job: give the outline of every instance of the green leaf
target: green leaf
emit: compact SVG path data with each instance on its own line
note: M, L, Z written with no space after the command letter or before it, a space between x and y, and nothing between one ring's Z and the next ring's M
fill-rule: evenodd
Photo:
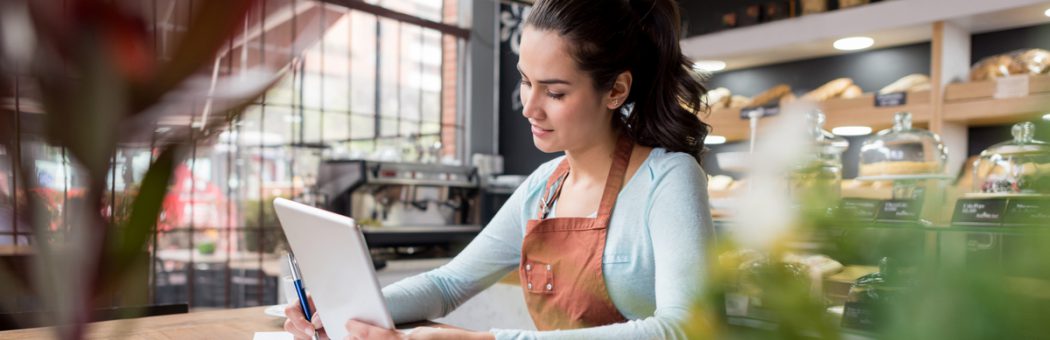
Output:
M138 195L134 198L130 215L125 223L115 230L111 230L110 237L107 241L106 256L102 261L101 280L119 277L126 272L131 264L141 257L147 255L144 251L156 224L177 162L177 146L168 146L150 166L142 181ZM102 283L100 287L114 288L113 285Z

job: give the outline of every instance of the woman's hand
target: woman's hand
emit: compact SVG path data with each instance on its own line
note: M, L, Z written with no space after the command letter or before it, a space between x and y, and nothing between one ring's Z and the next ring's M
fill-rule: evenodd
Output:
M494 335L487 332L476 332L454 329L426 327L418 327L409 332L403 333L396 330L390 330L378 327L362 322L354 320L349 320L346 324L346 328L349 334L347 340L400 340L404 339L413 340L443 340L447 339L452 340L463 339L472 340L494 340Z
M319 338L327 339L327 336L325 335L319 314L315 312L310 321L306 320L298 299L284 307L284 312L287 319L284 324L284 330L292 334L296 340L309 340L313 338L315 331L318 332ZM307 299L311 310L316 311L311 295L307 292Z

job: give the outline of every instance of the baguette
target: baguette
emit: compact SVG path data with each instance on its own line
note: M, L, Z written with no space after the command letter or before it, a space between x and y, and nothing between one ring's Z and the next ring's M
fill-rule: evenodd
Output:
M752 98L750 102L745 107L751 107L764 106L774 102L791 92L791 87L785 84L780 84Z
M849 78L839 78L828 82L814 90L802 96L803 99L814 101L822 101L837 97L845 90L853 84L853 81Z
M884 94L900 92L918 91L919 90L928 89L930 85L930 81L929 77L923 74L912 74L901 78L884 87L877 92L880 94Z

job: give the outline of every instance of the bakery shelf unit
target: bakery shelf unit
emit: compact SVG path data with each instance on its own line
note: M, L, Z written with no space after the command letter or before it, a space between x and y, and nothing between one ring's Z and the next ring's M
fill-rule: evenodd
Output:
M1013 79L1000 79L978 82L949 84L946 89L945 96L944 120L969 125L987 125L1006 124L1039 118L1050 112L1050 75L1039 75L1037 76L1020 76L1028 79L1021 79L1022 83L1028 83L1027 94L1006 98L996 98L997 89L1001 87L1001 82L1008 81L1017 81Z
M687 56L696 59L716 59L726 61L728 70L848 53L832 49L834 39L857 35L873 37L876 41L875 49L927 41L931 42L930 90L908 93L907 105L894 107L876 107L872 92L853 99L833 99L820 103L827 116L826 129L849 125L865 125L877 130L891 125L893 114L898 111L911 111L917 125L924 126L941 136L949 150L967 150L967 127L973 125L1007 124L1036 118L1050 112L1050 76L1030 76L1028 80L1029 91L1023 95L995 96L999 80L969 83L972 34L1050 23L1050 19L1043 14L1050 6L1050 0L892 0L858 7L703 35L683 40L683 50ZM728 141L743 141L749 137L749 121L740 118L739 109L718 109L703 116L713 128L712 134L725 136ZM948 173L956 173L962 167L963 159L949 156Z

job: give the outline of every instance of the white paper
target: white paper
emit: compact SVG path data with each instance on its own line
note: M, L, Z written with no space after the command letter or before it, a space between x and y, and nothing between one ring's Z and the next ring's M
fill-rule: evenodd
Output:
M290 333L286 332L255 332L253 340L294 340L294 336Z
M1010 98L1024 97L1029 95L1029 75L1015 75L1000 78L996 78L996 90L992 97L997 99Z

